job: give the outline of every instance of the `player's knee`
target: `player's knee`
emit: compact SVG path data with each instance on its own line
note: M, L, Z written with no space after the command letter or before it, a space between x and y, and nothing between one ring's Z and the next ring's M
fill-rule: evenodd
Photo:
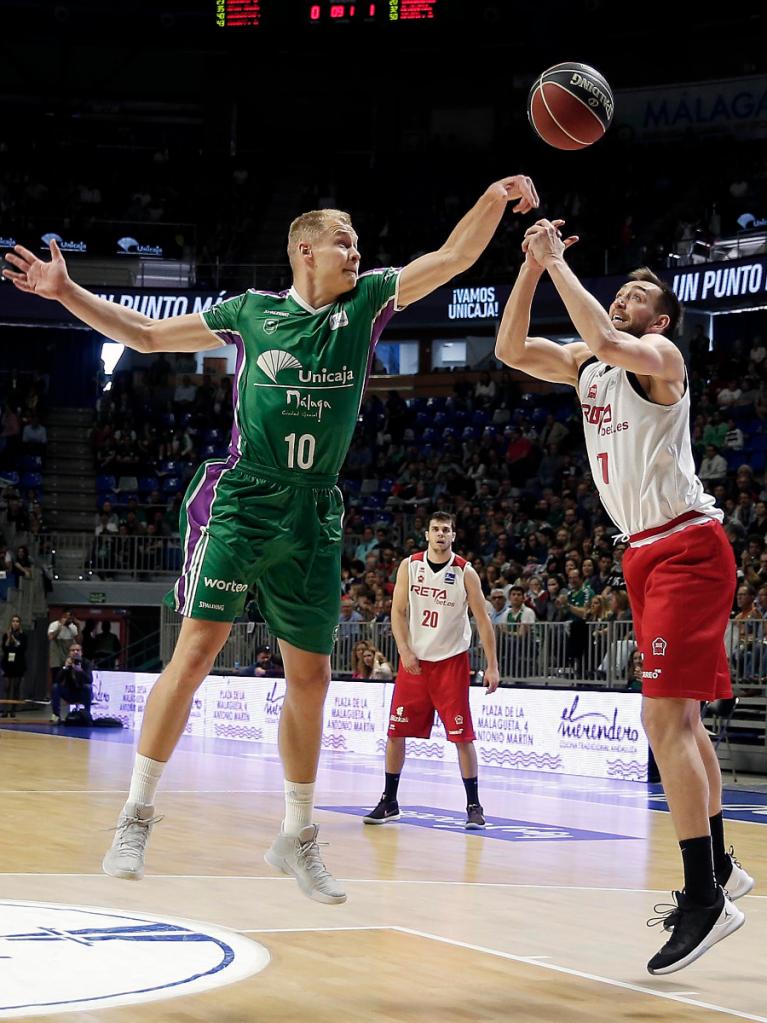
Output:
M307 665L295 670L291 668L287 673L286 682L288 693L300 693L308 696L315 695L323 698L331 680L330 664Z

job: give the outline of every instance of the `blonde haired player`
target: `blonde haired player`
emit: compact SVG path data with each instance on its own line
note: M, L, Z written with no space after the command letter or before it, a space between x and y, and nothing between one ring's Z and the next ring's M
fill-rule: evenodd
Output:
M321 743L324 702L330 678L330 657L339 618L343 503L336 479L351 442L377 340L396 311L428 294L474 264L492 238L510 200L521 214L539 204L531 179L520 175L499 180L488 187L439 248L419 257L402 269L389 268L360 272L359 240L347 213L332 210L307 212L291 224L288 247L294 285L281 293L250 290L202 312L157 320L93 295L70 280L62 254L54 241L48 263L20 245L5 257L13 269L2 270L19 290L61 302L72 314L103 335L143 353L205 351L232 343L237 354L233 388L234 419L228 455L204 463L190 482L179 519L184 546L183 573L165 601L184 617L173 655L148 696L129 794L102 867L110 876L138 880L144 875L145 851L155 817L154 798L163 770L184 730L194 693L210 670L243 607L249 587L256 588L259 607L271 631L278 637L286 676L286 692L279 724L279 748L285 776L285 813L279 834L266 854L267 863L295 878L306 896L329 905L343 903L347 894L323 864L313 818L314 788ZM207 821L201 817L196 826L207 837Z
M367 824L378 825L401 818L396 794L406 754L405 737L429 739L437 710L449 741L455 743L467 800L467 830L485 828L484 812L478 798L478 770L469 698L470 670L468 651L472 633L468 610L473 613L487 662L484 680L488 692L494 692L499 684L495 631L489 618L479 579L471 564L451 551L455 536L453 516L438 511L430 517L426 536L428 549L403 560L398 569L392 605L392 630L398 647L400 662L391 705L386 752L385 789L377 806L362 820Z
M541 220L525 234L524 262L503 315L495 352L502 361L546 381L571 384L578 392L591 471L603 505L630 545L623 562L639 651L643 656L643 722L658 765L684 863L684 891L674 893L677 907L657 918L672 935L648 964L650 974L667 974L683 968L742 925L744 916L732 901L749 892L754 882L724 848L720 765L700 718L700 702L732 695L724 638L736 583L733 553L721 525L722 514L695 474L689 431L690 396L684 361L672 339L682 312L674 292L647 268L635 271L617 293L607 313L584 288L564 260L564 252L577 238L561 239L562 220ZM561 346L544 338L528 338L532 299L544 270L550 275L583 342Z

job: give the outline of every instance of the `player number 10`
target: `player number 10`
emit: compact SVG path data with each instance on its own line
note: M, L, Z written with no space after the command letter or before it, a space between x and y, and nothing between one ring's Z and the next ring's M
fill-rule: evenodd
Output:
M297 434L293 433L283 438L288 445L288 468L294 469L296 465L301 469L310 469L314 464L316 441L315 436L308 434L302 435L297 439Z
M605 484L609 484L609 476L608 453L598 453L596 457L600 463L601 467L603 481Z

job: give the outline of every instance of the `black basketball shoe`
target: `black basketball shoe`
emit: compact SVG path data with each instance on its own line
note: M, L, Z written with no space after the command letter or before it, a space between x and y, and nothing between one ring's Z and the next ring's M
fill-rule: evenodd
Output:
M397 800L387 800L383 795L378 804L367 816L363 817L363 823L371 825L381 825L388 822L399 820L401 816Z
M715 944L741 927L745 921L745 916L727 897L723 890L719 887L716 902L709 907L692 902L684 892L672 892L676 904L668 906L659 905L654 908L659 915L648 920L648 927L663 923L673 915L675 921L671 936L659 952L648 962L647 969L652 975L666 975L682 969L700 957Z
M724 869L715 872L717 882L725 891L731 902L735 902L750 892L756 884L754 880L741 865L734 855L734 850L731 845L727 858L727 864ZM664 921L663 926L666 931L672 931L675 925L677 917L677 910L668 915Z
M465 830L477 830L484 829L486 825L483 808L480 804L471 804L467 806L467 819L465 825Z

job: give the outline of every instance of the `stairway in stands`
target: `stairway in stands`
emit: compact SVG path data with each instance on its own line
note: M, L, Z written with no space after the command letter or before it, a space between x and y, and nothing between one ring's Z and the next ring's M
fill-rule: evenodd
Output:
M48 441L44 470L44 518L47 531L57 533L85 533L82 551L67 545L57 553L57 565L63 568L60 558L71 559L75 568L89 547L93 533L97 507L96 476L90 440L94 417L93 408L51 408L47 418Z

